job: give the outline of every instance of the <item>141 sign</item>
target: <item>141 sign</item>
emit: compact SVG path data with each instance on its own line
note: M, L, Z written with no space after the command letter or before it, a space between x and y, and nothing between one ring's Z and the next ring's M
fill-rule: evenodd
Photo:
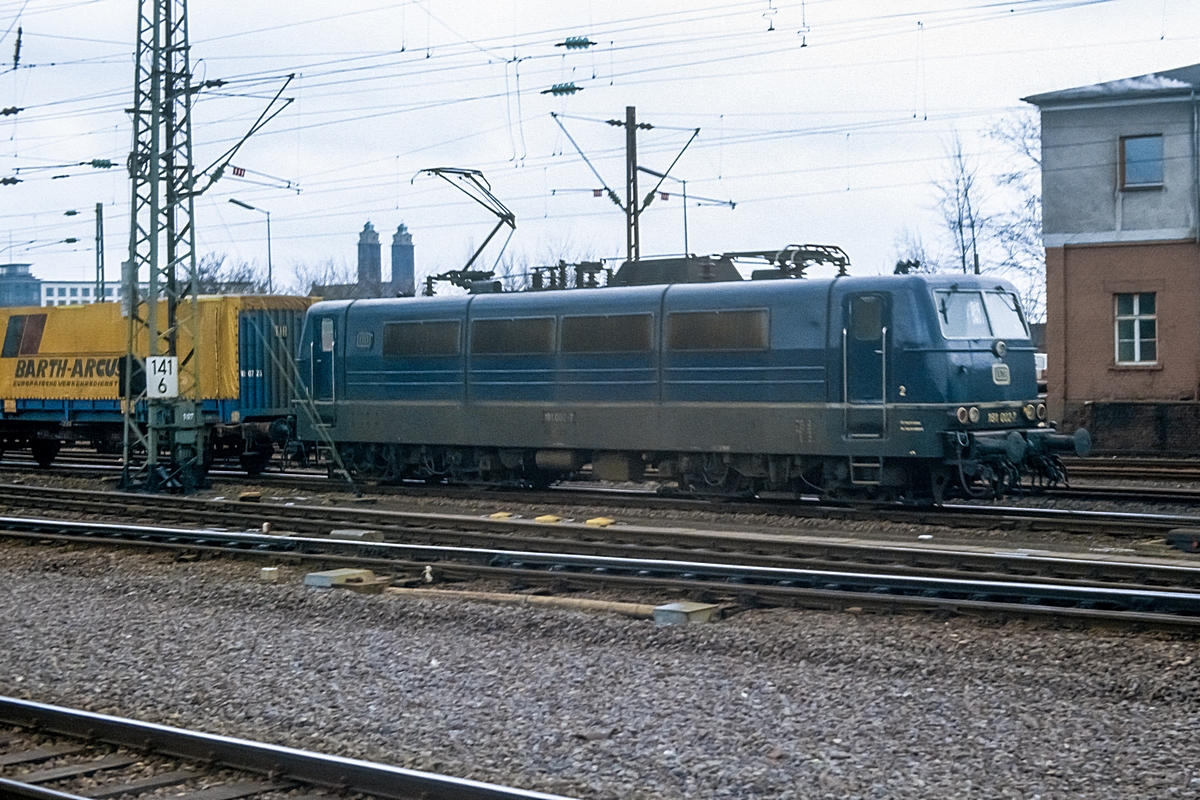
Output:
M147 357L147 396L151 398L173 398L178 397L178 377L177 373L178 359L174 356Z

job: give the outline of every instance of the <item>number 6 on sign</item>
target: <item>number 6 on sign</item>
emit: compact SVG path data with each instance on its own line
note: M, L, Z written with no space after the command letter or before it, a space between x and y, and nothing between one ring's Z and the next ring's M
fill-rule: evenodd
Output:
M147 359L147 396L153 398L174 398L178 396L177 356L152 356Z

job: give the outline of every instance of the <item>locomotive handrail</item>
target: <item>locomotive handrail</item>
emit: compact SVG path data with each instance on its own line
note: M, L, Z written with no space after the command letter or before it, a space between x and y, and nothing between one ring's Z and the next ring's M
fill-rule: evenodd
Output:
M881 438L886 438L887 423L887 340L888 328L883 325L881 339L881 362L882 384L882 425L880 434Z
M848 437L849 433L849 407L848 384L848 329L843 326L842 335L843 369L843 435Z

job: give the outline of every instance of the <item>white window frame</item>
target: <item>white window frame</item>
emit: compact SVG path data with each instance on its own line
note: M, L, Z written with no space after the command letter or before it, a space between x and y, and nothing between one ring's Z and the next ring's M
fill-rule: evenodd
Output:
M1113 295L1114 322L1114 360L1117 365L1155 365L1159 362L1160 344L1157 322L1157 298L1155 292L1122 292ZM1121 338L1120 333L1120 325L1121 321L1133 321L1134 339L1134 360L1121 360L1120 355ZM1155 344L1155 359L1141 359L1141 350L1142 344L1141 321L1154 321L1155 333L1153 340ZM1123 295L1131 295L1133 299L1133 314L1123 314L1119 313L1119 298ZM1141 313L1141 299L1143 295L1155 295L1155 312L1150 314Z

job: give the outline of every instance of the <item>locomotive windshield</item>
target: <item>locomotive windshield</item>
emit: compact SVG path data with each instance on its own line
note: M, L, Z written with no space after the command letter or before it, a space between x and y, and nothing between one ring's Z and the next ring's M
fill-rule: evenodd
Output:
M1028 338L1028 332L1017 297L1010 292L996 291L972 291L940 290L934 292L939 320L944 337L951 339L980 338Z

